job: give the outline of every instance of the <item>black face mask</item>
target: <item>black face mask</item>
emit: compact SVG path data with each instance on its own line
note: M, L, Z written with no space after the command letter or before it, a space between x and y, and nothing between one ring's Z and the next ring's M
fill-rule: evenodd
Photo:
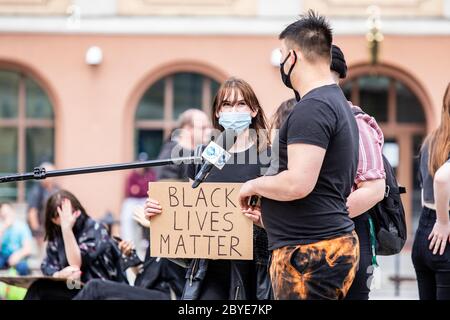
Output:
M295 52L296 51L293 51L295 59L294 63L291 66L287 74L285 74L284 69L284 65L289 57L291 53L289 51L289 53L285 59L280 65L280 72L282 81L286 87L287 87L294 90L296 100L300 102L300 94L293 87L290 78L292 72L295 65L297 61L297 56Z

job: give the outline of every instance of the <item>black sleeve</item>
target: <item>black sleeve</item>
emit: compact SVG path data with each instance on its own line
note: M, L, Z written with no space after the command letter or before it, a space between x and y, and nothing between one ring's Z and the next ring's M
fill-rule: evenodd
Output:
M330 139L335 129L337 121L337 117L334 111L331 107L324 103L313 99L309 99L294 109L288 119L287 136L287 144L301 143L315 145L325 149L327 149Z
M111 240L105 227L101 224L97 222L88 222L89 227L84 231L82 236L78 239L78 243L80 250L81 257L83 266L89 266L104 253L111 244L112 240Z
M58 256L57 244L52 241L47 242L46 255L44 259L41 264L41 270L44 275L48 276L52 276L54 273L63 269L63 267L60 263Z

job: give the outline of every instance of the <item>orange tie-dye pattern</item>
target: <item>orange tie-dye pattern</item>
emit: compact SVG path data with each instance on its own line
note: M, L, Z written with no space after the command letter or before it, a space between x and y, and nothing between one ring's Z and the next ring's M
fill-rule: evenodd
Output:
M271 276L275 299L341 299L345 297L351 285L356 273L359 262L359 245L357 236L354 231L352 234L333 239L321 241L307 245L291 246L284 247L274 250L272 254L272 263L270 267ZM321 277L327 275L327 273L332 274L333 279L328 278L324 279ZM302 270L299 270L293 266L293 259L297 266L302 266Z

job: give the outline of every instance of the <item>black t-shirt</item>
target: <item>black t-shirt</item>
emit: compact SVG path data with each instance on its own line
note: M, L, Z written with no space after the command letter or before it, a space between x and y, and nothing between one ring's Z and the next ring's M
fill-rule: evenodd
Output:
M317 182L312 192L306 198L284 202L265 198L262 199L262 218L269 238L269 249L274 249L289 245L307 244L336 237L351 232L354 228L354 224L347 214L346 201L355 177L358 161L358 148L359 138L357 125L347 101L340 88L334 84L316 88L307 93L295 107L280 129L279 134L279 164L278 173L286 170L288 165L287 148L289 144L301 143L315 145L327 150ZM273 150L274 156L277 151Z

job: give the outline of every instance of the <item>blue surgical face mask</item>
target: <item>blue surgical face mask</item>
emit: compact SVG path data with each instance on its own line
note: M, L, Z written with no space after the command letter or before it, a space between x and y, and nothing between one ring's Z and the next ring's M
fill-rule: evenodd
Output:
M252 121L251 113L247 112L221 112L219 115L219 123L224 129L228 129L235 130L238 134L242 132L249 127Z

